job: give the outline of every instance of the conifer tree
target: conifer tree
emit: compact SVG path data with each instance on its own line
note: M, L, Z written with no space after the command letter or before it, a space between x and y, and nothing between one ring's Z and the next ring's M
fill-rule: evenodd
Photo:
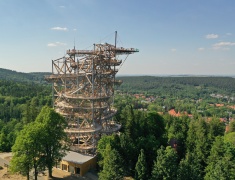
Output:
M208 166L206 167L206 171L205 180L212 180L216 179L221 180L226 180L235 179L235 145L229 142L224 142L224 138L222 137L217 137L211 149L210 155L208 158Z
M138 157L138 160L135 167L135 179L138 180L143 180L148 179L147 176L148 172L147 174L147 166L145 156L144 151L142 148Z
M168 180L175 180L177 177L177 170L178 166L177 161L178 158L176 153L174 149L169 146L167 146L165 150L162 146L157 152L157 158L154 164L154 166L152 172L152 179L155 180L159 180L163 179Z
M202 180L203 178L203 177L201 173L201 165L197 158L196 159L193 153L187 153L185 159L184 159L181 160L179 165L177 177L178 180L182 180L186 179L191 180Z
M105 154L103 162L103 168L100 172L99 175L99 179L102 180L119 180L123 178L124 176L123 161L119 154L117 150L113 149L110 148L112 147L108 144L106 147L105 152Z

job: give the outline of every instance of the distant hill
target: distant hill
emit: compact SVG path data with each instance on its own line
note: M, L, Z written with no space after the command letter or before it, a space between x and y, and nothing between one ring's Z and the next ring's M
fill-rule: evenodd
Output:
M31 82L46 83L45 79L44 81L44 76L51 74L48 72L39 72L25 73L19 72L12 70L11 70L0 68L0 80L9 80L21 82Z
M186 94L190 89L191 90L200 87L201 91L203 89L210 89L210 92L217 93L226 93L234 95L235 93L235 78L229 77L165 77L143 76L128 76L124 77L117 77L118 80L122 80L123 82L121 86L116 88L125 92L140 93L147 92L152 93L159 94L159 92L172 92L172 94L174 94L178 91L182 91L182 89L184 89Z

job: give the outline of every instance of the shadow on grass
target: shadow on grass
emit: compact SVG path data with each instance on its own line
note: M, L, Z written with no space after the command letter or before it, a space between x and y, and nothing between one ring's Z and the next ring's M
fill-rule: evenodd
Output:
M60 177L55 177L49 179L53 180L92 180L90 179L85 177L81 177L73 175L69 175L71 176L62 177L64 178Z

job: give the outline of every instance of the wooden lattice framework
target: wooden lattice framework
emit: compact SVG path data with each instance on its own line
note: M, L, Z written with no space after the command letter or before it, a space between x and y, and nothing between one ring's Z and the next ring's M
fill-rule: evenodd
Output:
M116 45L106 44L94 44L94 50L88 50L68 50L66 56L52 61L52 75L46 76L46 79L53 83L53 105L56 111L65 117L68 122L68 126L65 130L70 138L72 142L70 149L76 151L83 153L94 153L96 148L97 142L101 135L102 134L109 134L118 131L121 127L121 125L117 124L112 120L117 111L113 106L114 87L115 83L120 84L120 81L115 80L115 76L118 71L117 67L122 64L122 60L118 60L117 55L128 55L138 51L137 49L131 48L117 48Z

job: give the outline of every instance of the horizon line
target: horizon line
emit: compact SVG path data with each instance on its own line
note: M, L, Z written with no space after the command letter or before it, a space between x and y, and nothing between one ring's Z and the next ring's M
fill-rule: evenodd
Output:
M235 77L235 74L189 74L184 73L180 74L118 74L115 76L161 76L159 77L164 76L164 77L168 76L179 77L189 76L206 77L212 76L215 77ZM50 72L37 71L33 72L22 72L14 70L4 68L0 68L1 69L12 71L14 71L18 73L24 73L28 74L33 73L52 73Z

